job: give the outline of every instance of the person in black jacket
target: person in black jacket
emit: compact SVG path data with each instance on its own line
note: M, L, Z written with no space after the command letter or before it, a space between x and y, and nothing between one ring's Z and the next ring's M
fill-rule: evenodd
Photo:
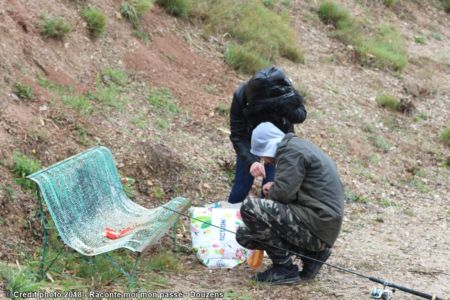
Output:
M255 177L261 176L264 178L263 184L274 180L274 166L267 164L260 163L260 158L250 153L250 142L252 130L262 122L271 122L280 129L284 133L294 132L294 123L302 123L306 118L307 113L303 103L303 98L292 85L292 83L281 69L274 67L270 67L257 72L253 77L238 88L234 93L230 113L230 127L231 131L230 138L237 155L235 178L228 200L229 203L238 203L243 201L247 196L252 186Z

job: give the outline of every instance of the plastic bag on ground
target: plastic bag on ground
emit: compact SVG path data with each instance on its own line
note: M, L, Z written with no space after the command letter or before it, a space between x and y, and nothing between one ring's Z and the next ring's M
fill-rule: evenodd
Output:
M190 207L191 221L192 248L196 250L197 256L201 262L209 268L232 268L246 261L247 257L253 252L237 244L234 233L243 222L239 212L240 204L236 205L232 205L220 202L204 207Z

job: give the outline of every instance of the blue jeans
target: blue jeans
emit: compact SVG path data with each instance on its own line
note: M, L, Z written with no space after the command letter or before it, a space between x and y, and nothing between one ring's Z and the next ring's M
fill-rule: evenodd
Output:
M242 160L238 156L236 163L235 177L233 183L233 184L228 200L229 203L238 203L243 201L247 196L252 186L254 181L254 177L250 174L250 170ZM263 180L263 185L267 182L274 181L275 169L274 165L269 164L265 164L265 168L266 176ZM265 197L264 196L261 190L261 198Z

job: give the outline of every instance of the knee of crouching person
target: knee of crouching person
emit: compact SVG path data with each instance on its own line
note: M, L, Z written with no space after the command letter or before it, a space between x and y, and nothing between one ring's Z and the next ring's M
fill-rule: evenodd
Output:
M246 198L243 202L240 208L240 212L242 219L244 223L248 223L249 222L249 218L254 214L253 208L252 210L253 204L250 202L253 201L249 198Z
M246 231L246 226L243 224L241 224L238 228L235 236L236 240L240 245L244 247L247 245L248 239L248 234Z

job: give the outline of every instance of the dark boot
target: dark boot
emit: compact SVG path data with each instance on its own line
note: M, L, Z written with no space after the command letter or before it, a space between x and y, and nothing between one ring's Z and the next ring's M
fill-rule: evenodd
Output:
M303 262L303 269L299 274L302 280L314 279L313 278L318 274L320 269L325 261L328 259L331 254L331 249L327 247L324 251L316 252L308 251L304 251L304 254L309 257L318 260L322 262L320 262L309 259L302 257L301 258Z
M275 285L292 284L298 283L301 280L299 276L298 266L293 264L289 266L279 265L272 265L270 268L263 272L258 273L250 278L254 281L264 283L270 283Z

